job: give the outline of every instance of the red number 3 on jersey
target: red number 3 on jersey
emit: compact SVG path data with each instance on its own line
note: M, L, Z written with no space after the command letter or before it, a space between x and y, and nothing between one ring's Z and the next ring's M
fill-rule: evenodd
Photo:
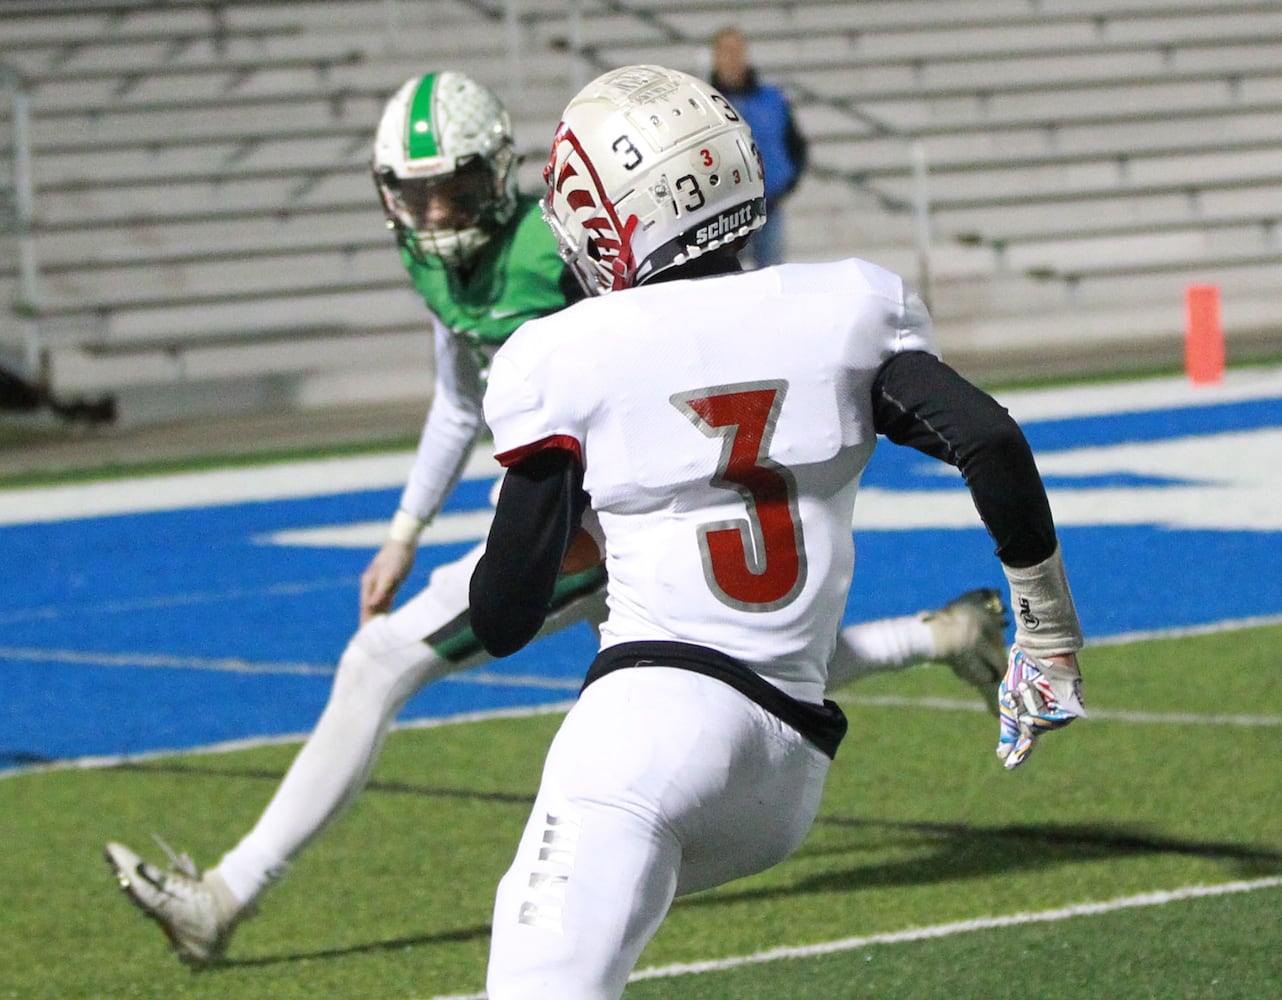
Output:
M806 571L802 527L798 514L796 482L789 470L767 458L771 438L788 386L787 381L771 380L705 388L673 395L670 400L705 436L722 438L722 450L716 474L709 480L714 486L739 492L747 508L748 518L714 522L699 526L699 536L705 579L717 599L740 610L756 612L776 610L792 602L804 586Z

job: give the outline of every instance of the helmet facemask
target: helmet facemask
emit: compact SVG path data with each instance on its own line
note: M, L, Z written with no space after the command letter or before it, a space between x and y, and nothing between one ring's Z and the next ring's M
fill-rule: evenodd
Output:
M562 124L554 138L553 156L545 168L543 177L549 189L541 202L542 215L557 240L560 257L569 267L587 294L594 295L631 286L635 279L635 260L632 248L632 239L638 220L632 215L626 223L621 220L612 203L598 185L593 189L595 173L585 159L576 137ZM593 215L585 220L577 216L577 209L592 208ZM581 180L584 186L573 188L574 183Z
M517 204L516 159L508 114L492 92L459 72L442 72L408 80L386 104L375 140L372 170L389 228L393 230L400 245L420 264L434 258L455 269L468 266L494 233L513 217Z
M461 159L453 171L422 177L401 178L388 167L376 172L374 176L390 229L394 231L400 244L420 263L435 257L454 267L465 267L487 243L491 235L509 221L515 209L516 199L510 191L516 157L511 145L505 145L487 158L475 155Z

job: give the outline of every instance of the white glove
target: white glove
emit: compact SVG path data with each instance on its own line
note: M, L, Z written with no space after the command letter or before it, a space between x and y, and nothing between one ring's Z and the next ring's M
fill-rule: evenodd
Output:
M1046 732L1064 727L1076 718L1086 717L1081 690L1081 677L1075 654L1036 659L1016 644L1011 647L1006 674L999 687L998 696L1001 730L996 752L1007 770L1021 765L1032 751L1039 736Z

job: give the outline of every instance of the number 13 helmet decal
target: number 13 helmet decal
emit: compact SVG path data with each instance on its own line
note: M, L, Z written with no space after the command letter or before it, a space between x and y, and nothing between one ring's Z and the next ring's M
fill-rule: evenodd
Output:
M598 295L644 283L664 271L740 240L765 223L763 167L749 128L719 91L687 73L641 64L608 72L587 85L568 105L554 138L551 156L544 172L543 214L558 240L561 254L589 295Z

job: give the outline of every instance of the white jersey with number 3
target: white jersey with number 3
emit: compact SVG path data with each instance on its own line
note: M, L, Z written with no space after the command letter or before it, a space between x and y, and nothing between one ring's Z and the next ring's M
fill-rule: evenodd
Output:
M606 538L609 618L601 629L602 648L625 641L668 640L702 644L736 657L796 699L820 702L855 563L850 523L858 480L875 446L871 389L878 368L897 351L932 351L928 313L896 275L862 260L793 264L739 274L655 284L595 298L525 325L498 351L491 370L484 408L500 460L507 465L543 447L562 447L577 452L585 470L585 486Z

